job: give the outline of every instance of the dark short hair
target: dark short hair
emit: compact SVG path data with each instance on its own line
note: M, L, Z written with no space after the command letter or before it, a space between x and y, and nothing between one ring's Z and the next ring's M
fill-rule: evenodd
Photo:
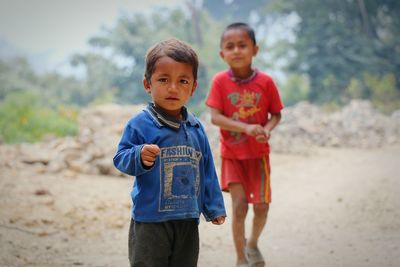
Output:
M153 74L156 62L162 57L166 56L171 58L178 62L182 63L186 63L192 66L193 75L196 82L197 78L198 67L199 63L197 55L193 48L188 44L182 41L175 38L171 38L164 41L159 42L154 45L150 48L148 50L145 57L145 71L144 75L146 80L150 82L152 74Z
M235 29L239 29L243 30L248 34L254 45L256 45L256 41L255 34L254 30L248 24L241 22L234 22L236 23L229 24L224 30L221 35L220 44L221 47L223 40L224 36L227 31Z

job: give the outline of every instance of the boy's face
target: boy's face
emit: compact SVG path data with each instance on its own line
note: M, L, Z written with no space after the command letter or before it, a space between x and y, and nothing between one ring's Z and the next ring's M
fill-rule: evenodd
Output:
M251 67L252 59L258 52L258 46L254 44L250 37L246 31L242 29L231 29L224 34L221 46L220 55L223 60L234 70L239 70L246 69Z
M166 114L179 118L181 109L192 95L197 86L197 82L194 79L192 66L186 63L178 62L171 58L166 56L164 56L157 60L150 82L145 79L143 81L145 90L150 94L156 106L162 109Z

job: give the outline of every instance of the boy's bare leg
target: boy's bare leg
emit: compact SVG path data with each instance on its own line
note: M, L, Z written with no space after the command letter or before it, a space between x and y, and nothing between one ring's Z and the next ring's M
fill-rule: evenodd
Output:
M235 246L237 258L237 265L242 264L247 262L244 251L245 246L246 242L245 237L245 221L248 209L248 205L246 196L243 188L241 184L234 183L236 184L230 184L229 187L232 200L232 210L233 214L232 219L232 226L233 238Z
M253 221L253 225L250 238L249 239L247 244L249 248L257 248L258 242L258 240L266 224L268 211L269 209L269 204L265 203L259 203L253 205L254 216Z

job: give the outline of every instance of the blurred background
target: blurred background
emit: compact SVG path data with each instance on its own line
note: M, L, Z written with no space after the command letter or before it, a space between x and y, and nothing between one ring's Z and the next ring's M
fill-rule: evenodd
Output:
M192 111L198 115L205 110L204 101L208 93L212 75L227 67L218 56L220 33L227 24L237 21L247 22L256 29L256 36L261 49L253 65L272 75L279 87L285 106L291 106L301 101L307 101L333 110L347 104L353 99L369 100L374 107L387 114L400 108L400 2L396 0L329 0L325 1L309 0L253 0L249 1L229 0L175 0L171 1L151 0L88 1L36 0L0 0L0 143L35 142L50 134L57 136L77 135L77 117L82 108L106 103L129 104L146 103L149 99L142 86L144 55L149 46L160 40L174 36L192 44L200 57L199 88L189 104Z
M113 165L112 159L126 121L150 100L142 85L145 52L154 43L173 36L192 44L200 58L199 85L188 106L203 122L213 151L216 168L220 169L218 128L212 125L204 102L209 90L211 79L216 72L228 68L218 56L220 35L225 26L236 21L248 22L255 30L260 50L254 62L255 67L270 74L276 82L285 105L282 120L270 139L271 149L273 203L267 228L259 244L270 267L325 266L399 267L400 246L399 158L400 152L400 0L175 0L0 0L0 266L15 267L68 267L72 266L105 267L127 266L127 237L131 204L129 195L133 178L122 175ZM229 218L222 227L200 222L201 244L199 266L215 267L234 266L235 258ZM231 210L229 195L224 195L229 215Z

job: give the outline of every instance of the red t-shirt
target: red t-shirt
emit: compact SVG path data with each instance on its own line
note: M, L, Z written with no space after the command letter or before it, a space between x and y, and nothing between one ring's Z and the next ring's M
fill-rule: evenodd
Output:
M210 93L206 102L208 106L219 110L227 117L247 123L254 124L260 124L264 126L267 122L270 114L279 113L284 106L280 98L278 91L272 78L265 73L256 71L254 76L248 80L240 82L236 82L229 70L217 73L213 78ZM221 156L225 158L242 159L247 159L258 158L269 153L269 143L258 143L254 137L241 133L220 129L221 152Z

